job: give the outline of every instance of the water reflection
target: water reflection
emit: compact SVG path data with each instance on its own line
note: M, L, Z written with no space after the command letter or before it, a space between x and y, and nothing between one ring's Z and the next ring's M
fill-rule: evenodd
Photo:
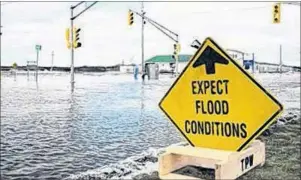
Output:
M142 85L141 88L141 97L140 95L141 99L141 115L143 113L144 105L145 98L144 95L144 85Z

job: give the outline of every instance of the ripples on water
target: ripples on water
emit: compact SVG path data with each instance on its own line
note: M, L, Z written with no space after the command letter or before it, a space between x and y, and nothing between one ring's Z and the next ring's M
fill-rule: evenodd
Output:
M3 179L15 177L42 178L52 177L57 178L67 177L71 174L102 166L139 153L153 146L158 147L179 141L177 133L170 123L163 118L163 114L158 108L158 102L171 81L147 81L143 87L141 81L134 81L133 76L99 75L90 75L76 74L76 90L71 94L69 83L69 75L64 74L54 76L48 75L39 75L39 84L36 84L33 77L28 81L26 76L17 76L16 81L11 77L4 76L1 80L1 170Z
M38 84L31 75L29 79L24 75L19 75L15 78L10 75L2 75L1 80L1 179L8 179L26 178L35 179L62 179L78 173L116 163L122 160L145 152L150 148L158 149L184 140L159 109L158 103L174 80L165 75L158 81L146 81L143 86L141 81L135 81L132 75L97 74L75 74L76 81L74 93L71 93L69 84L70 80L69 74L55 73L57 74L40 75ZM262 84L267 88L288 108L300 108L300 73L292 75L263 75L258 77Z

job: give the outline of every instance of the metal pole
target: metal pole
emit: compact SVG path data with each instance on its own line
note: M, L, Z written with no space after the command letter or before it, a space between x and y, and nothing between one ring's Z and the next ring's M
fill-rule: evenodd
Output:
M52 55L51 68L51 72L53 69L53 65L54 55L54 51L52 51Z
M280 73L282 73L282 45L280 45Z
M29 62L27 60L27 76L29 79Z
M244 57L244 53L242 53L242 65L245 70Z
M176 76L178 76L178 63L179 55L177 51L176 58ZM178 35L177 37L177 44L178 42Z
M73 92L74 84L74 50L73 45L74 47L73 42L73 8L71 5L71 19L70 17L71 23L71 29L70 27L71 35L71 71L70 69L71 73L71 89Z
M142 74L146 73L145 72L144 59L144 12L143 8L144 10L143 2L141 2L141 6L142 22L142 27L141 40L142 60Z
M73 21L82 14L98 2L99 1L96 1L88 7L75 16L74 17L73 10L81 4L85 2L86 1L82 1L77 4L78 5L72 6L70 7L71 13L70 22L71 20L71 30L70 28L71 34L71 65L70 69L71 77L71 90L73 93L74 89L74 85L75 81L74 80L74 52L73 37L74 39L73 35L74 31L73 33Z
M252 53L252 61L253 59L252 64L252 72L254 73L255 59L254 53Z
M38 67L39 53L39 49L37 49L37 55L36 68L36 82L38 79L38 73L39 65Z

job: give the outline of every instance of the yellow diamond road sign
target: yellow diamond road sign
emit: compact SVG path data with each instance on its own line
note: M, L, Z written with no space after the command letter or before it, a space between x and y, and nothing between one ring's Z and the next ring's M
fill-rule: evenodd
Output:
M207 38L192 58L188 64L161 101L159 106L192 146L234 151L240 151L246 148L247 145L264 131L282 111L283 107L278 101L257 82L247 72L210 38Z

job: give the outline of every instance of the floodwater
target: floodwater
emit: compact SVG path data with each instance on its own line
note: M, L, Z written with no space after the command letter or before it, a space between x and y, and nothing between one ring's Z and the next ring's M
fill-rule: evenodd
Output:
M158 107L158 103L175 79L168 75L160 76L160 80L145 81L135 80L133 75L119 75L112 73L94 73L76 74L75 79L76 83L73 94L70 89L70 77L68 73L53 73L49 74L41 74L37 83L32 75L28 77L24 74L20 74L15 77L11 75L2 74L1 79L1 179L62 179L104 166L109 167L118 164L123 160L147 152L150 148L159 149L184 140ZM300 73L292 74L266 74L256 75L259 82L271 92L284 106L286 111L300 108Z

